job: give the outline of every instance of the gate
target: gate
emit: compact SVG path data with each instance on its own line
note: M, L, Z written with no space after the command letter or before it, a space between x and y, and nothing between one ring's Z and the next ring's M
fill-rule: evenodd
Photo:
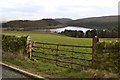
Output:
M98 38L96 37L94 37L92 42L92 46L82 46L76 45L60 44L47 43L43 42L34 42L31 44L32 46L32 52L29 52L30 59L32 57L38 60L42 60L40 61L51 63L61 67L73 69L79 70L84 69L91 67L92 67L92 65L94 62L94 54L96 49L94 48L96 48L96 44L98 40ZM31 49L29 50L27 51L31 51Z

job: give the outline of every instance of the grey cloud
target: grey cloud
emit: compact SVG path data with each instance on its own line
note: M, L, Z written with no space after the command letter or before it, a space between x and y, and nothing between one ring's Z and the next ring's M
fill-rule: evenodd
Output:
M101 10L105 9L108 10L109 8L109 10L113 8L113 7L99 6L91 5L87 6L89 5L59 5L61 6L57 6L56 9L62 11L76 10L80 11L82 9L100 9L98 10L102 9Z
M43 11L44 9L44 7L36 5L17 5L16 7L12 8L1 8L2 14L6 13L10 14L8 13L21 13L30 14L34 14L38 12L39 11Z
M33 3L35 1L31 0L26 0L26 2L22 1L24 2L21 1L16 3L13 4L14 7L4 7L0 8L0 12L3 16L4 17L13 18L18 17L22 19L23 18L36 18L34 19L41 17L52 17L50 18L55 17L67 17L75 19L76 18L87 17L99 15L113 14L116 13L117 15L117 9L111 5L112 6L107 6L100 4L102 5L96 5L95 3L91 4L88 5L84 3L82 4L74 4L70 3L66 4L55 4L55 6L53 2L52 8L51 5L47 4L43 4L43 6L41 2L41 5L38 3L37 2ZM50 5L51 8L49 8ZM16 0L13 0L14 3L14 1ZM1 0L3 1L5 0ZM52 10L49 10L50 9Z

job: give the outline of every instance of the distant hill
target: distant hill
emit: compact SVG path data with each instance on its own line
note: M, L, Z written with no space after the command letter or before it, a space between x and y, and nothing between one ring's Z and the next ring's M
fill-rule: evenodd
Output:
M11 21L4 23L3 22L3 26L2 24L3 28L19 28L30 29L41 28L39 29L52 28L63 27L65 26L61 23L55 20L51 19L44 19L40 20L33 21L29 20L17 20Z
M55 18L57 19L53 19L60 22L61 23L65 24L69 21L72 21L72 19L68 18Z
M97 29L110 29L117 28L118 24L118 16L105 16L101 17L97 17L87 18L74 20L67 22L67 25L72 26L80 26L88 28Z
M74 20L67 18L63 18L49 19L45 19L32 21L30 20L17 20L6 22L2 24L3 28L23 28L27 30L30 29L35 29L39 28L39 29L54 28L58 28L68 26L80 26L93 29L113 29L117 30L118 28L118 16L104 16L102 17L97 17L87 18Z

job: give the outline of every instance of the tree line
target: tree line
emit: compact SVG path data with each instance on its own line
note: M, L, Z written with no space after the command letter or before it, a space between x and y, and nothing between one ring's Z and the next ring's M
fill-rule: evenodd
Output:
M70 37L83 38L94 38L92 37L97 36L101 38L117 38L118 36L118 31L112 30L103 29L99 30L95 29L93 30L89 30L84 33L83 31L79 30L80 31L74 30L65 30L59 33L60 34L65 35Z

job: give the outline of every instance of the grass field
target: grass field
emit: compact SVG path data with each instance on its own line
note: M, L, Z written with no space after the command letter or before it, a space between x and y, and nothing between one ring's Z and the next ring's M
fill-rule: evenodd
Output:
M40 71L45 72L50 74L54 74L70 77L81 78L81 77L83 78L88 77L90 78L94 75L89 73L83 72L75 71L58 67L51 63L46 63L46 61L39 61L37 62L28 60L24 61L18 60L17 59L11 60L11 57L5 58L4 56L4 61L11 62L9 63L15 64L19 66L24 66L22 67L27 68L29 64L29 68L33 71L34 70L36 72L42 72ZM12 35L22 36L25 35L30 35L32 40L32 41L45 42L53 43L66 44L81 45L87 45L91 46L92 44L92 38L74 38L61 35L53 33L36 32L21 31L4 31L3 34ZM117 38L100 38L100 41L112 41L117 40ZM84 49L83 51L90 51L92 50L88 50ZM87 57L92 57L88 55L86 56L85 57L89 58ZM69 52L68 54L70 55ZM76 50L78 50L77 48ZM47 50L46 52L48 52Z
M64 36L57 34L47 33L33 32L15 32L9 31L11 32L3 32L3 33L11 35L20 35L18 36L25 35L30 35L32 39L32 41L46 42L54 43L67 44L81 45L91 45L91 39L77 38L73 38Z
M47 42L54 43L67 44L82 45L92 45L91 41L92 43L92 38L74 38L61 35L53 33L48 33L40 32L36 32L22 31L5 31L1 32L4 34L13 35L21 36L26 35L30 35L32 39L32 41ZM100 41L110 41L119 40L117 38L100 38Z

